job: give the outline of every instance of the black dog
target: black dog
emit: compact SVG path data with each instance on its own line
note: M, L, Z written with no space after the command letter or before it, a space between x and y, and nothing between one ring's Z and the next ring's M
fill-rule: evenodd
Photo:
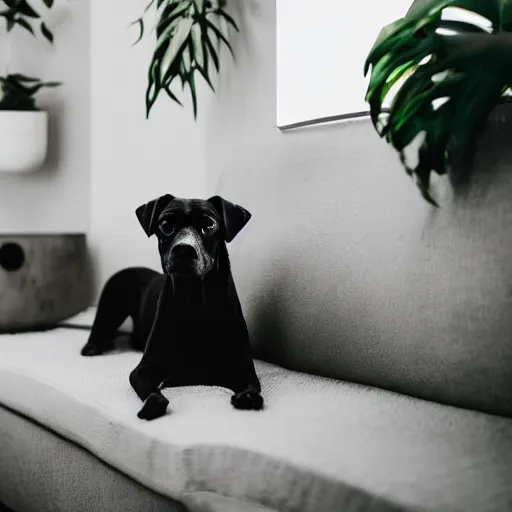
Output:
M169 401L161 394L161 388L192 385L222 386L235 392L230 402L237 409L260 410L263 406L260 383L255 371L247 327L233 280L226 246L249 221L251 214L243 208L216 195L208 200L182 199L166 194L136 209L136 215L148 237L157 234L163 274L147 268L128 268L117 273L109 279L101 294L97 312L89 339L80 353L85 356L97 355L113 348L113 341L121 324L130 316L133 321L132 347L145 351L139 365L131 372L129 380L133 388L144 404L138 414L139 418L150 420L164 415Z

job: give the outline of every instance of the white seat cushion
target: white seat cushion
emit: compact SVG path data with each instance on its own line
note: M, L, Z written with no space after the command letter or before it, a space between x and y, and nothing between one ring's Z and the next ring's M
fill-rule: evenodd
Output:
M87 358L78 355L88 336L88 331L61 328L47 332L0 336L0 403L34 420L82 446L116 468L159 493L182 501L195 511L298 510L305 512L395 510L422 505L423 510L510 511L512 502L512 422L508 419L447 407L372 388L297 373L257 361L266 404L264 412L235 411L230 404L230 391L220 388L193 387L164 390L172 412L153 422L139 420L136 414L142 404L128 383L128 375L142 356L126 348L99 357Z

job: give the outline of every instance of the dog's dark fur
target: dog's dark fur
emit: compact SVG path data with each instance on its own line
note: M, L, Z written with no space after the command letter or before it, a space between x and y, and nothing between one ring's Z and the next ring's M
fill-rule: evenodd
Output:
M99 355L112 348L118 329L126 318L131 317L134 325L132 340L133 348L145 351L139 364L131 373L128 381L144 404L137 417L150 420L164 415L169 401L161 393L160 388L193 385L221 386L234 391L231 402L235 408L258 410L263 407L260 384L254 366L247 328L231 273L227 245L248 222L251 216L247 210L218 196L206 200L182 199L167 194L137 208L136 215L148 237L156 234L164 274L145 268L128 268L112 276L103 289L89 340L80 353L85 356Z

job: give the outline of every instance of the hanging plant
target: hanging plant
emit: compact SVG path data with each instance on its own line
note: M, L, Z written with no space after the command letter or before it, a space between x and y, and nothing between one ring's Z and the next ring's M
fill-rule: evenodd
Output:
M0 0L0 9L4 5L4 9L0 11L0 17L5 19L7 32L9 33L5 49L7 53L5 74L0 77L0 110L31 111L38 110L35 101L35 95L43 88L60 86L59 82L44 82L36 78L28 77L19 73L9 73L10 62L11 58L12 35L11 31L16 27L20 27L34 35L39 31L49 43L53 43L54 39L52 31L48 27L41 12L43 7L48 10L54 6L54 0Z
M31 5L30 0L1 0L6 9L0 11L0 17L5 18L8 33L17 25L28 31L35 36L34 25L37 25L43 36L51 43L53 42L53 35L40 14ZM49 9L53 7L54 0L39 0ZM33 5L39 2L32 2Z
M442 176L466 153L481 124L498 103L510 101L510 89L512 82L512 2L508 0L415 0L404 18L398 20L383 28L368 56L365 66L365 77L371 65L371 73L366 99L370 106L373 125L379 134L397 151L408 174L413 176L424 198L435 205L430 188L432 171ZM417 165L411 166L406 159L405 150L418 137L423 138L419 147ZM392 102L388 118L382 117L384 101L392 88L401 81L403 82ZM466 16L446 17L447 8L455 8Z
M188 86L192 99L194 118L197 118L197 102L196 79L200 75L214 91L211 79L212 68L219 72L219 56L222 43L233 53L229 40L228 25L239 31L236 22L225 10L226 0L151 0L142 17L133 23L140 28L140 34L135 44L141 40L145 32L145 17L152 6L156 6L156 45L149 68L146 96L146 116L149 117L150 112L162 90L175 102L182 105L172 88L178 78L183 89Z

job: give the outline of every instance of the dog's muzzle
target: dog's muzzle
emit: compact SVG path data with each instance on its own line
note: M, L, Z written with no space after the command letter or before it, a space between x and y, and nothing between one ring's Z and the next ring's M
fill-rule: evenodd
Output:
M197 232L191 228L184 228L175 238L167 253L166 260L164 265L166 273L175 274L191 275L201 277L208 273L213 268L213 259L206 251L201 238Z
M171 252L171 260L182 260L190 262L194 262L198 257L197 250L191 245L182 243L173 245Z

